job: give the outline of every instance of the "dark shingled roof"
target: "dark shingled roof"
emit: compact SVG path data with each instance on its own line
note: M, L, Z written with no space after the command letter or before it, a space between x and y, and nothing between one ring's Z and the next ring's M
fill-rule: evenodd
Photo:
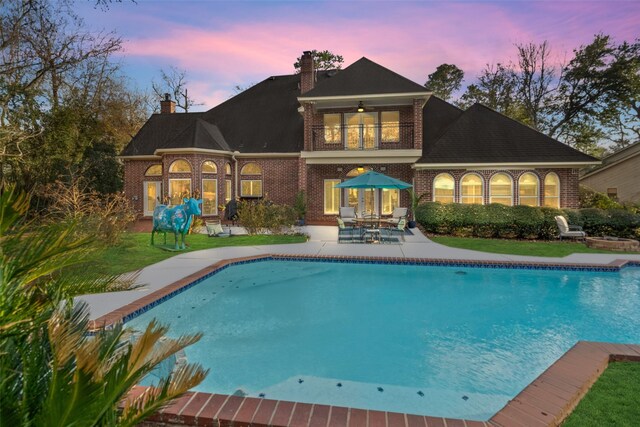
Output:
M298 101L300 75L284 75L270 77L204 113L204 120L217 126L231 148L243 152L300 152L303 147L303 116L297 111L300 105Z
M330 73L331 77L318 81L313 89L301 95L303 97L346 96L353 95L403 93L428 92L426 88L364 57L342 70L338 70Z
M447 163L486 163L559 162L592 162L596 159L505 116L480 104L475 104L447 124L440 124L439 135L435 135L430 131L424 133L423 157L416 163ZM442 101L430 105L435 98L431 97L424 107L426 129L434 123L428 121L428 116L443 117L445 121L450 120L455 116L453 106L445 107ZM429 111L433 108L441 112Z
M464 111L433 95L429 98L423 109L423 135L424 147L428 143L435 142L444 132L444 131L462 115Z
M156 148L196 148L217 150L226 151L230 151L230 148L217 126L210 124L199 118L197 118L185 128L179 134L172 138L165 141L162 145Z
M303 149L303 118L297 110L299 106L298 100L300 76L296 74L270 77L206 112L194 113L154 114L122 152L121 156L152 155L157 148L201 148L247 152L272 152L276 153L299 152ZM320 83L328 77L326 72L319 72L317 78Z
M155 150L160 147L166 147L168 141L172 140L198 119L201 118L203 113L176 113L172 114L153 114L129 143L122 152L121 156L153 155Z

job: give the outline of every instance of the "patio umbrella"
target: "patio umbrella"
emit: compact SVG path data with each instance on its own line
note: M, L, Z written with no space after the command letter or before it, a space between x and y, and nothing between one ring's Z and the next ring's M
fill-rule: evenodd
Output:
M371 189L372 193L376 189L406 189L412 187L412 185L402 181L374 171L368 171L356 177L336 185L335 188L354 188Z

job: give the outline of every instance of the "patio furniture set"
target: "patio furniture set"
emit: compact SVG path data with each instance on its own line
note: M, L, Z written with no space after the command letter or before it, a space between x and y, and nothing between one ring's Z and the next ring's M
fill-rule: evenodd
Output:
M399 243L404 240L406 222L407 208L398 207L393 210L391 218L381 218L373 214L367 215L357 216L354 207L340 207L340 215L337 219L339 229L338 240L339 243Z

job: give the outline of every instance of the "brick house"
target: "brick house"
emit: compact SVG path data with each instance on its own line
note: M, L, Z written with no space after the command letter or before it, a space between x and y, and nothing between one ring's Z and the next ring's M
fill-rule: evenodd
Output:
M267 197L277 203L293 204L297 191L304 190L308 196L307 220L311 223L333 223L340 206L354 205L359 212L372 211L389 215L395 206L409 206L409 196L406 191L390 190L369 191L333 188L336 184L368 170L375 170L413 184L417 194L426 194L426 200L461 203L500 203L574 208L578 206L578 170L600 162L588 156L479 104L464 111L432 95L422 86L364 57L342 70L314 71L311 55L306 51L301 58L301 74L272 76L206 112L176 114L174 102L167 98L161 102L161 114L153 114L121 154L125 172L125 192L141 215L149 217L159 200L179 201L181 193L198 191L203 197L203 217L222 215L220 207L233 197L249 199Z

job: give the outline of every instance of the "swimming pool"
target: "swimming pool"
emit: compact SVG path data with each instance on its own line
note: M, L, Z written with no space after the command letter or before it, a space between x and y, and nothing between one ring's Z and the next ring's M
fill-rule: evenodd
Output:
M197 390L231 394L264 395L268 398L480 420L486 420L579 340L640 343L640 268L626 268L618 272L572 271L446 267L403 265L284 261L263 261L229 267L128 322L128 327L141 328L153 317L171 325L172 335L202 331L205 335L199 343L186 349L187 360L212 368L209 376Z

